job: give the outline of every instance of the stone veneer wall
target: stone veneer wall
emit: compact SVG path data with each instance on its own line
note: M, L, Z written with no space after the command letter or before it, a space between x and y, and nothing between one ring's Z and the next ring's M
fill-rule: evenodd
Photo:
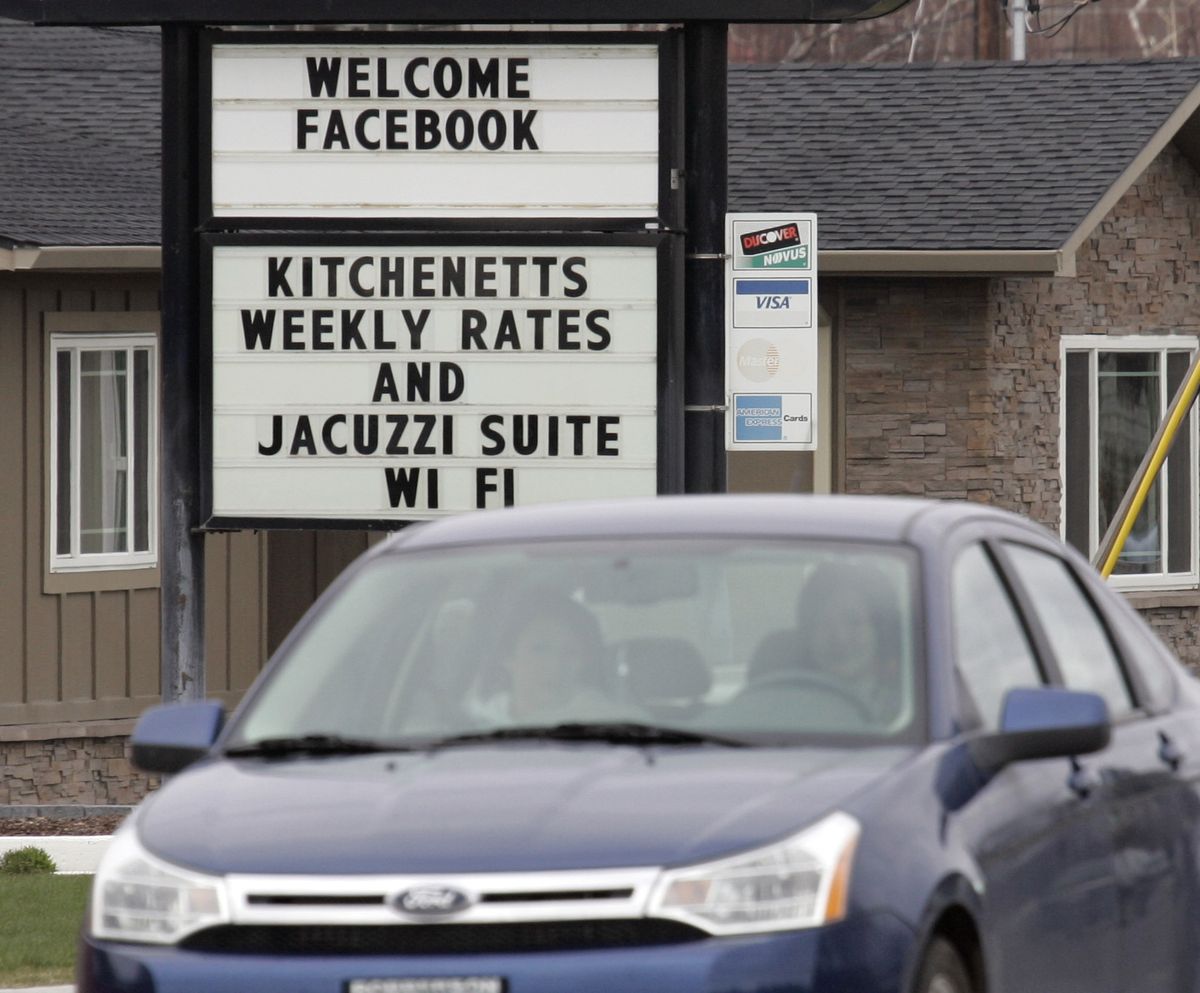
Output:
M930 497L978 500L1017 511L1057 531L1061 513L1059 392L1061 368L1060 339L1063 334L1200 334L1200 177L1173 145L1157 158L1077 252L1077 277L1044 277L844 280L839 287L839 324L844 362L845 455L844 486L848 492L913 494ZM1189 663L1200 668L1200 594L1131 595L1160 634Z
M25 805L71 804L96 805L137 803L159 783L157 777L150 777L134 769L130 763L127 736L60 737L41 740L0 740L0 804Z

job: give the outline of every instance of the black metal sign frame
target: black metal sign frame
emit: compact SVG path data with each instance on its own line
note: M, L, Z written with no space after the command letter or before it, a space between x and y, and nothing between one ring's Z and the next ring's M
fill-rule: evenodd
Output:
M163 535L161 637L163 699L201 699L205 693L204 650L205 531L260 526L258 521L212 520L210 456L211 371L201 339L211 306L210 241L223 236L203 231L210 218L200 213L200 175L207 170L200 145L205 88L200 81L210 69L200 54L200 26L264 24L394 23L400 12L392 0L346 1L333 7L325 0L264 0L251 8L228 0L129 0L96 5L92 0L0 0L0 13L41 23L112 24L161 23L163 46L163 364L162 490L159 502ZM667 313L660 323L659 398L659 492L721 492L724 488L724 452L720 440L722 384L722 283L719 265L726 198L725 170L727 21L721 10L686 3L675 17L641 0L606 7L608 23L684 22L679 71L671 73L666 89L677 103L660 109L670 131L672 154L664 165L680 167L684 223L662 240L659 306ZM402 10L420 23L596 21L584 6L553 1L521 16L494 0L430 0ZM767 0L781 20L793 20L791 0ZM738 20L755 20L753 0L737 3ZM286 528L335 526L334 522L287 520ZM681 196L668 176L674 211ZM874 0L845 0L861 9ZM824 8L831 13L840 0L830 0Z

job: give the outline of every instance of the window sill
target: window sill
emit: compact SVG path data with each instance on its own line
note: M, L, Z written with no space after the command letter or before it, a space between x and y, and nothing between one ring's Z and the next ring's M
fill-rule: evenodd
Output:
M160 570L158 566L125 569L80 570L44 573L43 592L47 594L60 594L120 591L142 589L157 589L160 585Z
M1177 607L1200 607L1200 590L1191 587L1191 589L1159 591L1143 590L1117 590L1133 608L1142 610L1147 609Z

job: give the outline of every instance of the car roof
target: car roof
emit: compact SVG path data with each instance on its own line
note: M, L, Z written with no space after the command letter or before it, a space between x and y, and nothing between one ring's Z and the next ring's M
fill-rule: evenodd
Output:
M463 545L527 541L621 537L682 537L687 536L802 537L850 540L924 543L914 535L919 520L922 535L940 534L962 520L981 519L1033 527L1024 518L976 503L879 496L737 495L722 494L573 502L467 513L408 528L380 548L381 553Z

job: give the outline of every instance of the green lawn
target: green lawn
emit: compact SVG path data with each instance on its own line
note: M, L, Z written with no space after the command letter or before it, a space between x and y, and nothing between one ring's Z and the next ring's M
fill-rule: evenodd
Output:
M76 939L92 879L89 875L4 875L0 876L0 988L63 984L72 982Z

